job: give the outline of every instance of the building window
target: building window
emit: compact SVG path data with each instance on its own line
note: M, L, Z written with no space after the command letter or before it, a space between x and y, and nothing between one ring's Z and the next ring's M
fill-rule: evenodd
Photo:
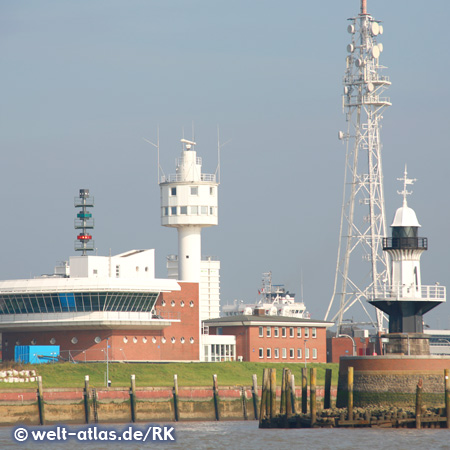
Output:
M300 359L302 358L302 350L303 349L299 348L297 350L297 358Z
M309 348L305 348L305 358L308 359L310 358L309 352Z
M163 211L164 216L168 216L169 214L169 207L164 207L163 209L164 213Z
M177 189L176 187L172 187L170 191L171 195L174 196L176 195L176 189Z
M274 337L278 338L279 336L279 329L278 327L274 327Z
M274 358L278 359L279 357L279 348L275 348L274 351Z
M304 336L305 338L309 338L309 328L307 327L305 327L304 332Z
M201 214L203 215L207 215L208 213L208 207L206 206L201 206Z
M214 195L214 188L212 187L210 187L210 195Z
M223 335L223 329L222 327L218 327L217 330L217 335Z
M261 325L259 328L259 337L263 337L264 335L263 327Z
M286 336L286 327L282 327L282 337L285 338Z
M315 327L313 327L312 330L312 338L316 338L317 336L317 331Z
M267 358L271 358L271 348L267 348L266 350L266 354Z
M269 325L266 330L266 335L267 337L271 337L271 328Z
M302 337L301 328L302 327L297 327L297 338L301 338Z
M289 334L290 332L290 338L294 338L294 327L290 327L289 330L290 330Z
M177 207L171 207L171 215L175 216L176 214L177 216Z
M198 187L191 187L190 190L191 195L193 195L197 196L198 194Z
M293 359L294 357L294 349L292 348L290 348L289 351L290 358Z
M116 278L119 278L120 276L120 266L118 265L116 265Z
M198 206L191 206L190 208L191 214L197 215L198 213Z
M183 215L187 215L187 206L181 206L180 209L180 214Z
M259 358L263 358L263 348L259 348Z
M286 348L282 348L282 358L285 359L286 359L287 356L285 355L287 355L286 350Z
M313 359L317 359L317 350L318 349L314 348L312 350L312 355Z
M214 215L214 208L212 207L210 207L210 213L208 214L213 215Z

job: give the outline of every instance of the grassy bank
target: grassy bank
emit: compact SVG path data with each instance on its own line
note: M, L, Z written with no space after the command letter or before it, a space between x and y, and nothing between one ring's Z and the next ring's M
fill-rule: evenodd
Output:
M109 363L109 377L112 382L112 387L130 386L130 374L136 374L136 386L141 387L168 387L173 385L173 375L177 373L179 386L210 386L212 382L212 375L217 373L219 385L226 386L250 386L252 382L252 375L256 373L258 377L258 384L261 384L263 368L277 368L277 383L281 383L282 367L289 367L295 376L296 384L301 385L301 369L305 366L301 364L265 363L235 362L222 362L220 363L163 363L144 364L132 363ZM106 363L75 364L71 363L57 363L28 366L14 367L18 370L27 370L34 369L42 376L44 388L72 388L84 386L84 376L89 374L91 387L101 387L105 386ZM338 364L307 364L308 368L317 367L317 385L324 385L325 369L330 367L333 371L333 385L337 385L338 371ZM22 388L33 387L35 383L0 383L0 389ZM8 366L4 363L3 370L7 370Z

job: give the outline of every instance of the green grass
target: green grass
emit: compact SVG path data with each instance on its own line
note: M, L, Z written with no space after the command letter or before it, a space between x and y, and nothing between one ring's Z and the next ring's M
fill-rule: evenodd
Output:
M257 374L259 386L262 381L263 368L277 368L277 383L281 384L282 369L285 367L290 369L295 376L296 385L301 386L301 370L304 366L303 364L263 363L239 362L221 362L219 363L109 363L109 377L112 382L112 387L125 387L130 386L130 375L135 374L137 387L173 387L173 375L177 373L179 386L212 386L212 374L217 374L219 386L252 386L252 374ZM77 363L57 363L55 364L29 365L15 368L19 370L23 369L27 370L34 369L42 376L44 388L69 388L84 387L84 376L89 374L91 387L103 387L105 383L106 363ZM337 385L338 369L338 364L324 364L312 363L307 365L308 369L312 367L317 368L317 385L324 385L325 369L330 367L333 371L332 385ZM0 389L23 388L34 387L36 383L0 383ZM3 370L7 370L7 365L3 363Z

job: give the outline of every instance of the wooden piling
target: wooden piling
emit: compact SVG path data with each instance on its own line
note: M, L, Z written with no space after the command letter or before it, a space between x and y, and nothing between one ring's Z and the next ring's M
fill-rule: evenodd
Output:
M262 394L260 404L260 408L259 421L260 427L261 425L263 420L268 417L268 413L267 400L269 396L269 388L270 384L269 373L269 369L265 368L263 371L262 390Z
M257 379L257 375L253 373L252 378L252 397L253 403L254 419L258 421L258 398Z
M276 369L272 368L274 369L270 369L270 410L269 417L272 422L276 415Z
M89 391L89 375L85 375L85 386L83 392L84 401L85 419L85 423L89 425L90 417L90 412Z
M283 368L281 384L281 388L280 407L280 414L283 415L286 413L286 373L287 369Z
M131 378L130 397L131 417L131 422L136 422L136 392L135 375L133 374L132 373Z
M38 375L37 380L38 384L37 395L38 406L39 416L39 424L41 425L45 425L45 418L44 403L43 394L42 377Z
M450 429L450 370L445 368L444 372L445 392L445 399L446 419L446 427Z
M348 367L347 391L348 396L347 400L348 418L349 421L353 420L353 394L354 372L354 368L352 367Z
M290 369L286 369L285 374L285 398L286 418L288 419L293 416L292 415L293 411L292 403L292 399L291 378L291 371Z
M248 420L247 403L246 392L245 387L241 387L241 396L243 411L243 416L244 420Z
M98 397L96 389L92 389L92 403L93 413L94 423L98 423Z
M302 368L302 412L303 414L307 414L307 412L308 408L307 407L308 403L307 394L308 396L307 385L307 370L306 368Z
M179 413L178 394L178 387L177 374L174 374L174 380L173 393L174 413L174 419L175 421L179 421Z
M423 380L419 379L416 390L416 408L415 412L416 416L416 427L417 429L421 429L422 425L422 398L423 384Z
M290 382L291 386L291 397L292 413L295 414L296 414L296 410L295 401L296 403L295 379L294 374L291 374Z
M324 409L330 409L331 407L331 391L332 373L332 369L326 369L325 374L325 382L324 403Z
M313 427L317 419L317 410L316 389L316 368L310 368L310 401L311 423L311 427Z
M215 419L220 422L219 402L218 389L217 375L215 373L213 376L213 395L215 414Z

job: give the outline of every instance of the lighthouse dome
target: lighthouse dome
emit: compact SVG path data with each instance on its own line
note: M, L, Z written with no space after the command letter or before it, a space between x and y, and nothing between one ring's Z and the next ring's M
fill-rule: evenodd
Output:
M390 227L419 227L421 226L418 221L415 211L411 208L405 205L401 206L403 207L398 208L395 214L393 222Z

